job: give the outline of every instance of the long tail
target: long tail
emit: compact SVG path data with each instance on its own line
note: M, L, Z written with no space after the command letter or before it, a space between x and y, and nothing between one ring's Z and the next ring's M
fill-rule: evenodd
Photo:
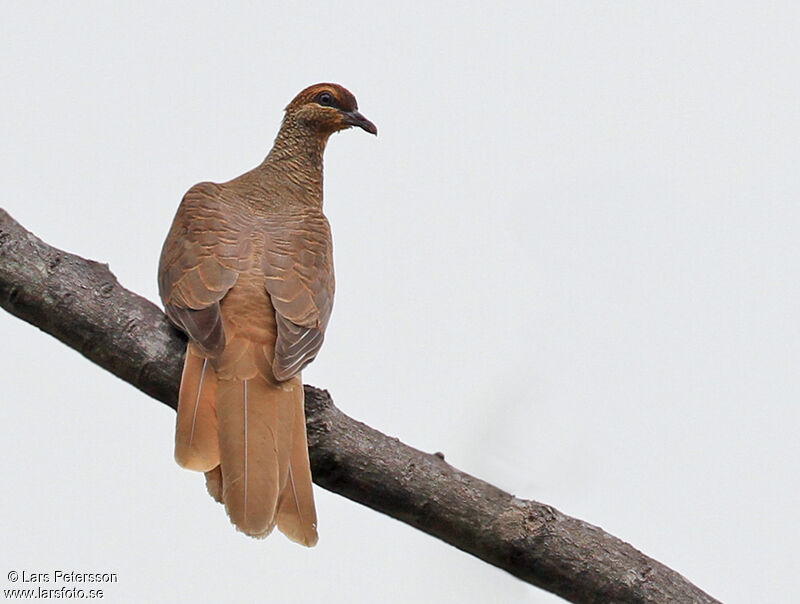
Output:
M296 385L292 391L292 403L295 407L294 420L292 428L292 439L287 480L279 496L277 522L279 530L292 540L308 547L314 546L318 542L317 519L312 488L312 478L309 460L304 409L304 395L301 378L296 376Z
M188 343L179 393L175 443L175 458L179 465L196 471L207 471L218 465L220 460L217 420L215 405L217 382L216 372L209 361L201 355L199 348L194 343Z
M309 547L317 542L316 521L306 440L302 383L299 375L281 384L274 381L264 359L261 346L240 339L232 341L218 362L219 376L216 406L219 425L220 468L207 472L207 485L212 496L222 500L232 521L242 532L255 537L266 537L276 525L291 539Z

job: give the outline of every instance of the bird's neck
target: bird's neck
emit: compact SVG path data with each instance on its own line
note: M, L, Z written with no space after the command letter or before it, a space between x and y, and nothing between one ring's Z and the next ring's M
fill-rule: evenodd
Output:
M306 205L310 205L321 208L323 192L323 156L328 137L311 131L287 115L283 122L272 149L260 167L265 176L273 180L285 193Z

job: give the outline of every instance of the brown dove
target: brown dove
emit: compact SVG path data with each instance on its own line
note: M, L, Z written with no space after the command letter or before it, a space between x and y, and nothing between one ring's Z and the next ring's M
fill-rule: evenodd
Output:
M323 210L323 154L330 134L354 126L376 135L378 129L358 111L356 98L342 86L324 83L308 87L291 100L271 151L259 166L224 184L205 182L193 186L183 198L163 247L159 269L159 291L169 319L189 336L180 388L175 443L175 458L182 467L206 473L207 487L212 497L223 503L232 522L247 535L264 538L275 526L292 540L311 547L319 540L307 445L301 371L319 352L333 305L334 285L331 233Z

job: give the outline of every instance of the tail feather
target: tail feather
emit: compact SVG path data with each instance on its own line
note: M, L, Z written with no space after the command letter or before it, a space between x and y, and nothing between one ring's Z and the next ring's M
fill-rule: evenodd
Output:
M213 499L219 503L223 503L222 492L222 476L220 467L219 465L205 473L207 490Z
M196 344L188 343L179 393L175 443L175 457L178 464L186 468L199 471L207 471L218 465L220 461L217 421L215 405L217 385L216 371L208 360L202 356Z
M189 345L181 388L176 439L176 457L181 465L206 472L206 487L214 499L223 503L231 520L239 530L253 537L265 537L277 526L291 540L311 547L317 543L316 517L307 447L302 380L299 374L284 382L273 381L269 360L261 349L246 338L230 337L223 354L212 360L204 359L193 344Z
M292 441L287 480L279 496L277 519L278 528L291 540L308 547L314 546L318 541L316 512L313 495L312 479L308 453L302 383L298 376L293 403L295 407L294 422L292 429Z
M261 376L248 379L220 380L218 391L219 435L221 455L221 468L224 504L232 522L243 532L249 535L262 537L270 533L275 525L275 515L280 488L278 408L271 398L275 391Z

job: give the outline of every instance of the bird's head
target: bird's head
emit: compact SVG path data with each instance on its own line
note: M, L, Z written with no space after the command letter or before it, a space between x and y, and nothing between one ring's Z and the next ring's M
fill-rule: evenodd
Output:
M355 126L359 127L373 135L377 135L377 127L359 112L356 100L352 93L338 84L326 83L321 83L310 86L299 93L286 108L287 117L292 118L297 124L311 129L325 137L335 132Z

